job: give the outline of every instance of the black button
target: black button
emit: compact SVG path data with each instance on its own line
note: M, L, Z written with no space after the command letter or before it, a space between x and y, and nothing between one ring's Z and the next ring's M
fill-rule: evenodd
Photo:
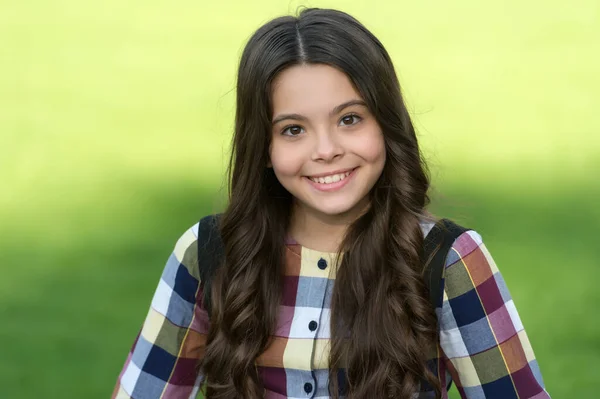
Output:
M306 384L305 382L304 389L306 393L308 393L312 392L313 386L312 388L312 384L307 382Z
M322 270L324 270L327 266L327 261L325 259L321 258L320 260L319 258L318 264L317 262L319 268Z
M314 331L316 330L318 325L316 321L315 322L314 320L310 322L308 326L310 330L310 331Z

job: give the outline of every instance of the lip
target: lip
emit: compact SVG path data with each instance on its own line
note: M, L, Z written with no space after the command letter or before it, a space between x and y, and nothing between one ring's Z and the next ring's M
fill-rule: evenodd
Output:
M342 180L337 182L329 183L317 183L313 181L308 177L304 177L309 184L314 188L319 191L326 192L336 191L340 189L346 185L354 176L357 168L352 169L347 169L343 171L330 173L324 175L314 176L310 176L313 177L327 176L332 174L343 173L350 171L350 174Z
M352 171L357 168L355 167L356 168L351 168L341 169L333 171L320 174L313 175L307 176L305 177L311 177L315 178L328 176L332 175L345 173L351 171Z

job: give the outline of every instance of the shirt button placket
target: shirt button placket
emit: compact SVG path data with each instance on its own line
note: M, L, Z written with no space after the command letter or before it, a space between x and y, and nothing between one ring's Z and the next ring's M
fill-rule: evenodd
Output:
M306 394L310 397L314 396L314 377L312 382L305 382L304 386L304 390ZM328 267L328 262L324 258L320 258L317 262L317 266L320 270L324 270ZM311 320L308 324L308 329L316 335L316 331L318 327L318 322L315 320Z

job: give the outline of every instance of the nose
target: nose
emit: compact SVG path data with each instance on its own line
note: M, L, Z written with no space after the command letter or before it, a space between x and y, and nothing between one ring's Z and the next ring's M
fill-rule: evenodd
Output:
M324 130L317 133L313 155L313 161L323 161L328 162L333 160L343 154L343 148L340 142L339 143L339 138L334 135L336 134L328 130Z

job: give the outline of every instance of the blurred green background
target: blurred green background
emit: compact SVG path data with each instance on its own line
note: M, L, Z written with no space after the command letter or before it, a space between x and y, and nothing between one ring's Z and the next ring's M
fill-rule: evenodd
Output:
M44 1L0 1L0 263L4 274L0 280L0 384L5 398L107 398L146 312L166 259L180 234L205 214L222 210L226 191L221 183L233 123L235 68L244 43L258 26L274 16L293 13L299 5L341 8L357 17L381 39L393 58L430 167L435 187L433 210L479 230L505 276L536 352L548 389L553 398L595 398L600 379L600 318L596 309L600 296L597 285L599 211L600 123L600 3L596 0L553 1L455 2L323 1L121 1L85 2L70 0Z

